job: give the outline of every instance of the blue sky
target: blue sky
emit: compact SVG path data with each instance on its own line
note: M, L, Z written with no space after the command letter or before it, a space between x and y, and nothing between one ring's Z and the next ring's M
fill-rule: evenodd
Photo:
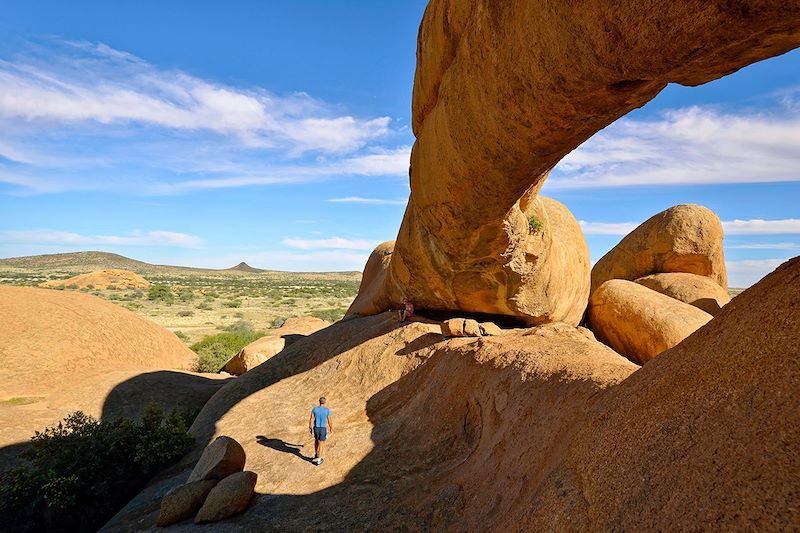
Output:
M5 2L0 22L0 257L92 249L108 250L150 262L226 268L244 260L257 267L293 270L360 270L374 244L395 237L408 194L408 150L413 141L409 126L417 28L426 2L287 1L255 2ZM671 205L692 202L709 206L722 218L731 286L748 286L800 249L800 51L793 51L698 88L670 86L652 102L602 131L561 162L542 191L566 204L582 223L595 261L635 225Z

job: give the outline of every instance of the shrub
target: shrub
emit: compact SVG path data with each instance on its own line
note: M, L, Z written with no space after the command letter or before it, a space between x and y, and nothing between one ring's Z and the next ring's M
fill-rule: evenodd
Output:
M285 324L286 320L285 318L280 318L280 317L274 319L271 324L271 328L279 328L283 326Z
M151 286L148 292L148 299L154 301L159 301L170 302L173 300L173 296L170 287L164 284L156 284Z
M194 299L194 293L191 288L185 287L179 291L179 292L178 296L181 301L186 302L190 301Z
M346 309L344 308L333 308L329 309L324 309L314 310L310 312L310 315L321 319L330 322L335 322L339 320L345 315Z
M226 331L235 333L248 334L253 334L254 332L253 324L249 321L245 320L240 320L222 328Z
M188 335L181 331L175 331L174 334L181 340L185 342L187 342L189 339Z
M166 416L160 407L150 404L143 410L140 421L124 418L107 421L99 421L79 411L71 414L57 425L36 433L29 447L20 454L27 461L0 475L0 513L5 524L14 524L14 531L96 531L138 491L155 472L172 463L188 451L194 439L187 434L188 416L174 410Z
M227 300L229 301L225 301L221 304L225 307L230 308L237 308L241 307L242 303L240 300Z
M177 316L184 317L193 316L194 314L194 312L190 310L182 310L177 313Z
M190 347L198 356L197 370L200 372L218 372L227 361L246 345L263 336L262 332L248 332L250 333L234 332L226 332L207 336Z
M197 305L196 308L202 310L211 310L212 308L212 306L207 303L204 302Z
M107 290L118 290L118 288L117 286L112 284L107 286Z
M529 228L531 232L536 233L542 230L543 224L540 219L539 219L534 215L530 215L528 219Z

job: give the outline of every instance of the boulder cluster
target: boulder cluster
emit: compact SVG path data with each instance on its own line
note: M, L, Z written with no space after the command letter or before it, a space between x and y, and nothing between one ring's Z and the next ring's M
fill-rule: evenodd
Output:
M170 490L161 501L159 516L156 525L163 527L194 517L194 523L216 522L244 511L252 498L258 475L251 471L244 471L246 457L244 449L235 439L225 436L220 436L205 449L186 482Z
M679 343L708 322L730 299L727 292L727 278L723 253L721 222L713 212L699 205L680 205L668 209L650 218L635 229L601 259L592 270L592 290L588 310L588 321L597 338L634 362L642 364Z

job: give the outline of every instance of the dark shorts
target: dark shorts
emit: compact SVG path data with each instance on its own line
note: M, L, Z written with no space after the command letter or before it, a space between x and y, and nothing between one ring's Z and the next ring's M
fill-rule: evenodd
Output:
M327 428L323 427L315 427L313 431L314 431L314 436L315 440L324 441L327 439Z

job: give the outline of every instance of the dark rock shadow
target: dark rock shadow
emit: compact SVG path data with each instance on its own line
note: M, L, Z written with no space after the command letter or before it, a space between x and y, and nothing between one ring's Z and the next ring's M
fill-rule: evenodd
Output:
M165 370L142 373L119 384L109 393L104 402L101 419L108 420L121 417L138 418L142 410L151 402L169 411L174 408L187 413L193 418L211 397L228 382L236 378L214 379L199 375Z

